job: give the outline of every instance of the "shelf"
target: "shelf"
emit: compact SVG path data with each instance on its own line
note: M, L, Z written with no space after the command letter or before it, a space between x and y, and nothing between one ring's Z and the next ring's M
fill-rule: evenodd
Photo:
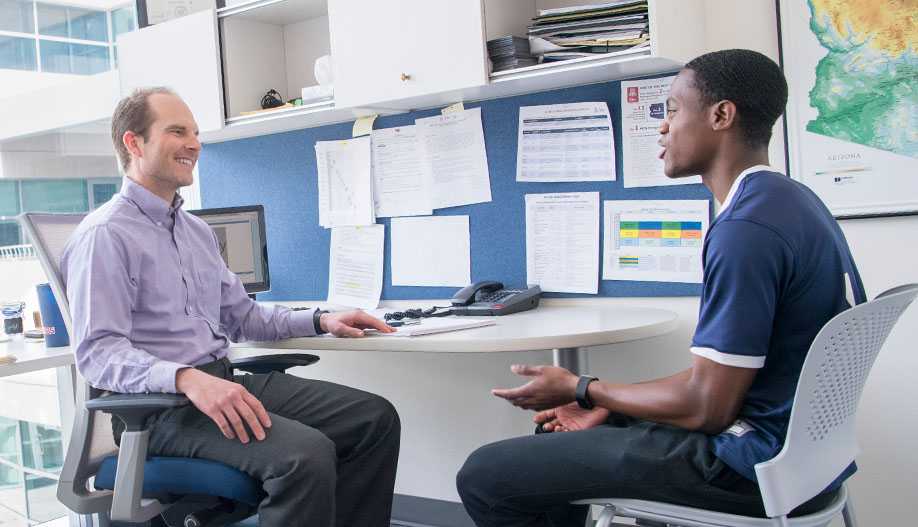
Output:
M265 23L282 26L309 19L327 16L327 0L256 0L238 3L221 8L217 10L217 18L231 17L242 18Z
M683 65L677 61L649 56L646 49L624 55L600 55L494 73L488 85L390 101L373 107L349 108L337 108L331 101L323 103L228 119L226 128L218 131L202 133L201 140L206 143L244 138L349 121L370 114L388 115L444 106L460 101L468 102L493 99L652 75L677 72Z

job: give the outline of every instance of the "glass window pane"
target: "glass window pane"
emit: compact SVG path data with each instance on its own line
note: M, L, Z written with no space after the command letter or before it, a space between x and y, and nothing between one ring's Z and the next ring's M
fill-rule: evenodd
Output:
M0 417L0 458L7 461L21 466L21 461L19 455L18 439L16 433L18 421L4 417ZM9 474L0 473L0 486L10 484ZM6 465L0 465L1 468Z
M73 68L73 73L78 74L89 75L99 73L110 70L109 55L109 50L108 46L99 46L75 44L70 44Z
M8 222L0 222L0 247L14 245L21 245L20 229L18 223L14 221L10 221Z
M22 515L26 515L26 498L22 482L22 472L4 465L0 464L0 510L8 509L15 513Z
M33 71L37 70L37 65L34 39L16 37L0 36L0 69L28 70Z
M115 9L112 13L112 26L113 38L116 39L118 35L136 30L134 11L135 12L134 6Z
M26 485L30 519L34 521L45 522L65 516L67 512L66 508L56 498L56 487L57 483L54 479L42 478L31 474L27 476Z
M114 179L109 181L103 180L96 180L90 181L90 185L92 196L91 206L96 209L107 202L120 190L121 184L121 179Z
M27 467L54 473L60 472L63 462L63 449L60 429L45 426L35 423L20 421L22 444L23 465Z
M19 203L18 185L16 181L6 181L0 180L0 216L15 216L20 212Z
M73 73L70 52L70 44L63 42L59 42L44 40L40 40L40 50L42 66L42 71L58 73Z
M43 35L63 37L68 37L67 8L63 6L38 3L37 6L38 28L38 32Z
M106 12L102 11L97 11L70 7L68 10L70 25L70 38L103 42L108 42L108 33Z
M20 182L22 186L23 212L60 212L64 213L87 212L89 208L86 184L85 180L29 180Z
M34 31L32 2L27 0L0 0L0 30L11 31L25 33L33 33Z

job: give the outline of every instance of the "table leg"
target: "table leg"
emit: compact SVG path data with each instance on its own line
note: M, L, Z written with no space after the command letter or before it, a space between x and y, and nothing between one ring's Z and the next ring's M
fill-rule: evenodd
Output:
M588 357L585 349L577 348L559 348L553 350L553 365L565 368L575 374L580 374L589 370L589 366Z

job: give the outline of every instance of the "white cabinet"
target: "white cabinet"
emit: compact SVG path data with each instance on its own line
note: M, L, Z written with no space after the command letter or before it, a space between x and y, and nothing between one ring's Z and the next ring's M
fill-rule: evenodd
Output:
M403 99L484 85L487 81L487 65L482 0L394 0L363 2L352 0L329 0L329 25L334 68L336 104L340 106L370 106L376 104L386 105Z
M223 91L216 16L212 9L122 35L118 40L119 75L122 95L126 95L138 87L165 86L177 92L190 107L202 132L220 130L224 125Z

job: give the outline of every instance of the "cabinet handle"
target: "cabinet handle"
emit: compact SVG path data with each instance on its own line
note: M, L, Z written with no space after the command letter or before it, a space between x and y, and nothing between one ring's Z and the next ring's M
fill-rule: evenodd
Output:
M411 76L407 74L403 73L401 73L400 78L402 81L406 81L411 79Z

